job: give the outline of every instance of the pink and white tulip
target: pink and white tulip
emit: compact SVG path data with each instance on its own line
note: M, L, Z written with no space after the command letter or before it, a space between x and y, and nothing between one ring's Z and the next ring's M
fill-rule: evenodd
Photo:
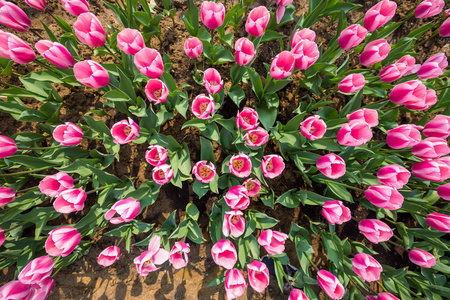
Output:
M401 105L406 105L408 104L413 105L421 101L425 98L426 94L426 86L419 80L413 80L404 82L397 85L393 88L389 95L390 100L395 103Z
M337 139L339 144L346 146L359 146L363 145L369 141L372 137L372 131L370 127L367 123L360 120L352 120L347 123L343 124L341 128L337 134Z
M68 175L67 173L63 172L59 172L55 174L48 176L41 180L39 184L39 188L42 193L50 197L56 197L62 192L66 190L74 187L73 178Z
M117 46L126 54L130 55L134 55L139 52L139 51L145 47L145 44L142 35L139 31L135 29L126 28L124 29L118 33L117 38Z
M83 13L87 13L89 10L89 3L85 0L62 0L62 4L69 14L76 16L78 16Z
M0 187L0 207L2 207L13 201L15 198L15 190L11 188L4 187Z
M438 187L437 190L438 195L443 199L447 201L450 201L450 183L446 183Z
M259 293L262 293L268 286L270 282L270 278L269 271L268 267L263 263L255 259L252 263L248 264L247 265L249 283L252 288Z
M370 42L366 45L363 51L360 56L360 63L366 67L372 65L385 59L388 55L391 49L391 47L388 42L384 39L379 39Z
M342 201L328 201L323 204L322 210L322 214L327 221L331 224L333 225L338 224L342 224L347 221L351 220L351 213L349 208L343 205Z
M318 59L320 55L317 44L312 41L304 39L299 41L291 50L291 53L295 60L294 67L301 70L306 70L315 63ZM286 66L290 66L287 63ZM291 74L287 75L288 76Z
M411 262L419 266L426 268L430 268L436 265L436 259L433 255L428 252L421 249L414 249L409 252L408 256Z
M343 78L339 83L338 86L339 91L343 92L344 93L354 93L360 91L365 85L365 79L363 75L358 73L352 73Z
M169 254L169 260L172 265L175 269L180 269L186 266L187 266L188 262L189 262L188 253L190 252L190 248L189 244L182 242L175 242L175 243L172 249Z
M367 123L371 128L376 126L379 124L378 117L378 113L376 110L372 109L361 108L351 113L346 116L349 120L349 121L356 120L362 121Z
M133 262L136 264L137 271L140 276L147 276L151 272L155 271L160 268L155 265L160 265L166 262L169 258L169 252L163 248L160 248L161 243L160 236L154 235L151 239L149 243L148 251L143 252L140 256L135 258Z
M396 12L397 5L394 1L384 0L379 2L367 11L364 18L363 23L364 21L364 27L369 31L374 31L381 27L392 19Z
M227 192L224 197L224 199L227 205L233 210L244 210L249 206L250 202L247 189L241 185L237 185L239 186L234 186L230 188Z
M275 57L272 61L270 69L270 76L275 79L280 80L278 79L282 79L291 75L295 65L296 61L296 60L291 52L287 51L283 51L276 56Z
M247 38L244 37L237 40L234 47L235 49L235 59L236 63L240 65L240 66L247 65L253 60L256 54L254 46L254 44Z
M147 97L150 102L154 102L156 104L162 103L166 101L169 94L169 91L167 87L161 80L157 79L150 79L147 83L145 89L145 93Z
M146 151L145 156L146 161L151 165L155 167L165 163L167 161L168 157L168 151L164 147L157 145L152 145L147 148L150 149Z
M98 18L93 14L89 12L86 12L79 15L76 22L72 25L75 33L78 38L82 43L92 47L100 47L104 46L106 40L106 36L103 28Z
M241 113L239 111L236 117L236 125L238 129L241 129L245 131L250 130L256 128L259 124L258 119L259 121L259 117L257 113L254 109L245 106Z
M123 120L119 122L114 124L111 129L111 134L114 139L114 143L119 144L119 145L126 144L138 138L139 136L139 126L130 118L129 117L127 122L127 120Z
M214 164L211 162L203 161L198 161L194 166L192 170L192 172L199 181L203 183L209 183L213 181L216 175L216 170Z
M161 54L157 50L149 48L144 47L138 52L136 54L134 58L134 63L138 70L143 74L151 78L158 78L163 74L164 70L164 63Z
M77 211L81 211L84 207L84 203L87 197L86 192L81 188L76 189L68 189L61 192L57 197L53 203L54 208L57 212L66 214Z
M388 225L381 221L376 219L365 219L360 221L358 228L369 241L375 244L382 242L388 241L393 235L393 233L391 229Z
M446 155L450 153L450 149L446 140L442 138L430 137L425 139L413 146L412 150L412 154L416 156L425 160L430 159L437 158Z
M300 130L303 136L304 136L310 140L316 140L322 138L326 132L327 128L326 123L317 115L313 115L301 122L300 126Z
M75 62L74 58L65 46L59 43L46 40L39 40L35 45L36 50L47 60L53 64L57 67L63 69L69 69L73 67Z
M13 29L19 31L27 31L31 25L31 21L24 11L15 4L8 1L2 1L0 3L0 23Z
M365 196L369 202L378 207L383 208L389 210L396 210L401 208L404 200L404 197L397 190L390 186L382 185L376 185L374 186L370 186L365 192Z
M262 36L269 22L270 18L270 13L266 7L264 6L258 6L250 11L245 26L246 32L255 37L257 37Z
M309 300L309 298L305 295L303 291L298 289L292 289L291 294L290 292L289 299L287 300Z
M423 130L423 134L427 137L434 137L447 139L450 135L450 116L442 115L437 115L437 116L426 124L425 125Z
M243 274L239 269L231 269L226 272L225 281L225 289L227 297L227 299L234 299L243 295L247 286L247 283Z
M4 31L0 30L0 56L5 58L10 59L19 64L26 64L31 62L35 60L36 56L33 49L24 41L15 35Z
M303 28L305 29L297 29L294 33L291 40L290 45L291 43L291 49L295 47L301 40L308 40L314 42L316 37L316 33L312 30L308 28Z
M365 38L368 32L365 28L358 24L353 24L342 31L339 37L338 42L340 47L344 50L348 50L359 45Z
M257 196L261 188L261 184L259 180L258 179L254 179L248 178L250 179L245 180L242 185L243 186L247 189L249 198L250 197L252 197Z
M252 167L252 163L250 158L246 154L240 153L232 156L229 161L229 169L232 174L240 178L244 178L249 176L251 173Z
M59 125L55 128L52 134L55 141L59 142L61 145L66 146L70 146L77 145L82 142L83 136L83 130L75 124L74 123L66 122L65 124Z
M132 198L127 198L116 202L105 214L105 219L110 221L113 224L119 224L124 222L128 222L132 220L139 214L140 210L140 202ZM118 215L117 218L113 216Z
M261 162L261 168L264 176L272 179L279 176L283 172L285 168L285 164L283 159L280 155L274 154L272 155L268 155L264 156Z
M420 19L424 18L428 18L437 15L441 13L445 5L445 4L444 0L424 0L416 7L415 12L415 17Z
M424 161L416 163L412 166L412 172L414 176L420 179L433 181L438 182L446 180L450 178L450 168L449 163L441 159L433 159L435 160Z
M224 239L220 239L217 243L212 246L211 251L214 262L218 265L223 267L227 269L232 269L237 261L237 253L235 248L232 242L228 240Z
M401 149L413 146L420 142L422 138L420 131L424 127L411 124L404 124L392 129L387 131L387 135L386 140L388 146L394 149Z
M186 39L184 46L184 50L186 55L192 58L196 58L202 54L203 49L203 45L201 41L196 37L194 37Z
M45 243L45 249L48 255L53 256L59 256L64 257L68 256L81 241L81 234L77 232L76 228L69 226L66 226L54 229L49 232L49 236Z
M152 172L152 178L154 182L160 185L163 185L169 182L172 178L174 174L174 171L170 165L166 164L162 164L160 165L155 167Z
M285 242L288 238L288 235L284 233L277 231L272 231L271 229L267 229L267 230L262 231L258 239L258 244L264 247L264 248L270 255L281 254L282 254L285 249Z
M450 216L448 215L437 213L429 213L426 219L426 223L433 228L439 231L447 233L450 233Z
M200 9L202 23L207 27L210 29L215 29L219 27L223 24L225 15L225 8L223 4L221 3L216 3L212 1L204 1L201 6L201 11Z
M14 155L18 149L18 148L14 140L8 137L1 135L0 136L0 159L8 157Z
M191 109L193 114L198 118L203 120L212 118L215 112L215 103L214 99L211 95L207 96L204 94L200 94L194 98Z
M379 280L381 273L383 269L380 263L374 258L372 256L365 253L360 253L355 255L352 261L352 270L365 282L371 282Z
M109 84L109 74L107 70L103 66L96 62L92 60L86 60L75 63L73 68L74 74L76 79L81 83L92 88L100 88L105 86Z
M0 287L0 299L11 300L24 300L33 299L34 295L34 293L29 284L25 284L19 281L10 281Z
M426 60L422 65L418 71L417 74L420 80L435 78L440 76L443 74L444 70L448 65L448 61L446 56L445 53L439 53L435 55L434 55Z
M102 267L107 267L112 265L115 261L119 259L120 255L120 248L116 246L112 246L105 248L99 255L97 260L98 264L104 266Z
M381 183L385 185L390 186L396 189L400 189L406 184L407 184L411 175L409 171L405 168L399 165L393 164L385 166L378 170L377 176L377 180Z
M321 270L317 272L317 280L320 287L332 300L340 299L344 296L345 290L343 286L337 278L331 273L325 270Z
M54 262L53 258L46 256L41 256L30 261L21 271L18 276L19 281L25 284L33 284L38 283L46 278L50 276L53 270Z
M245 144L251 147L258 147L267 143L268 139L269 139L269 135L267 131L261 127L257 127L257 128L249 130L244 136L243 138L245 139Z
M210 68L204 71L203 82L204 85L209 94L214 94L219 93L223 86L223 81L220 74L217 70L213 68Z
M334 179L336 179L342 177L346 172L346 165L344 160L339 156L333 153L331 153L318 158L316 165L317 169L324 175L329 178Z
M222 230L223 235L227 237L231 234L234 238L238 238L239 237L244 233L245 229L245 219L246 218L242 217L244 213L239 210L233 210L225 212Z

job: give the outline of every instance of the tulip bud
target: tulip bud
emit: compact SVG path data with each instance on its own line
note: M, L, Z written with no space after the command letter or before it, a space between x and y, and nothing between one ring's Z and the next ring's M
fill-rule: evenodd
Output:
M250 202L248 195L248 192L246 188L240 185L238 186L234 186L230 188L226 194L225 193L224 199L227 205L233 210L244 210L249 206Z
M326 132L327 128L326 124L318 115L314 115L309 117L302 122L301 122L300 126L300 130L303 136L304 136L310 140L316 140L322 138Z
M168 183L172 178L174 174L174 172L170 165L166 164L162 164L154 168L152 172L152 177L155 182L156 183L162 185Z
M237 253L235 248L232 242L228 240L224 239L220 239L217 243L212 246L211 251L214 262L218 265L223 267L227 269L232 269L237 261Z
M347 221L351 220L351 213L349 208L344 206L342 202L343 201L326 201L323 205L322 210L322 214L325 219L333 225L338 224L342 224Z
M0 187L0 207L2 207L13 201L15 198L15 190L11 188L4 187Z
M446 180L450 178L450 168L449 164L444 161L440 159L435 159L428 161L424 161L416 163L412 166L412 172L414 176L420 179L434 181L438 182Z
M97 62L90 60L81 61L76 63L73 68L74 74L77 80L81 83L87 86L94 88L100 88L105 86L109 84L109 75L107 70Z
M343 78L339 83L338 86L339 91L340 91L344 93L353 93L357 92L362 89L365 85L365 79L363 75L358 73L352 73Z
M450 36L450 18L447 18L443 23L439 29L439 35L442 37L446 37Z
M262 36L269 22L270 18L270 13L265 6L258 6L250 11L246 23L245 28L247 32L248 33L253 36L256 37Z
M378 294L377 300L401 300L390 293L386 292Z
M164 147L157 145L152 145L147 148L150 149L146 151L145 156L146 161L153 166L158 166L165 163L167 161L168 157L168 151Z
M238 155L234 155L230 158L229 163L229 169L232 174L240 178L244 178L249 176L251 172L252 168L252 164L250 159L246 154L240 153Z
M241 129L245 131L256 128L259 124L258 120L259 118L257 112L253 109L245 106L241 113L239 111L236 117L236 125L238 129L243 128Z
M444 214L436 213L429 213L426 219L426 223L433 228L439 231L447 233L450 233L450 216Z
M382 167L378 172L377 175L377 180L381 183L385 185L393 187L395 189L400 189L406 184L407 184L411 175L407 169L403 167L398 165L393 164Z
M60 143L61 145L66 146L70 146L77 145L82 142L83 136L83 130L75 124L73 123L67 122L64 124L58 125L54 130L52 134L55 141Z
M421 101L426 95L426 86L419 80L413 80L404 82L395 86L392 90L389 95L390 100L395 103L401 105L410 104L414 104Z
M346 146L359 146L363 145L367 142L372 138L372 132L369 125L367 123L360 120L352 120L347 123L343 124L341 128L337 134L337 139L339 144Z
M77 232L76 228L69 226L65 226L55 229L51 230L47 239L45 243L45 249L48 255L53 256L60 256L64 257L68 256L81 241L81 234Z
M35 45L35 47L40 54L46 59L59 68L64 69L70 69L74 65L75 61L73 57L67 49L66 47L59 43L46 40L39 40Z
M450 149L446 140L442 138L431 137L427 138L413 146L412 150L412 154L416 156L425 160L428 159L438 158L439 157L450 153Z
M369 241L375 244L382 242L388 241L393 235L393 233L391 229L388 225L381 221L376 219L365 219L360 221L358 228Z
M100 47L104 46L106 39L105 33L103 28L100 22L96 16L91 13L87 12L79 15L76 22L74 23L73 28L75 33L78 38L82 43L92 47Z
M372 65L385 59L388 55L391 49L391 47L387 41L387 40L383 39L380 39L369 42L366 46L360 56L360 63L365 66L368 67L366 66Z
M436 117L427 123L424 127L423 134L428 137L432 137L443 138L445 139L450 136L450 116L442 115L437 115Z
M204 95L206 94L201 94L197 96L196 96L192 102L192 106L191 108L192 112L197 118L202 119L211 119L213 116L215 112L215 102L213 97L209 95L209 96Z
M188 262L189 262L188 253L190 252L190 248L189 244L182 242L175 242L175 243L172 249L169 254L169 260L172 265L175 269L180 269L186 266L187 266Z
M346 166L345 162L342 158L337 155L333 153L331 153L318 158L316 165L317 169L324 175L329 178L334 179L340 178L341 177L345 175L346 171Z
M5 158L11 156L15 154L18 148L15 142L15 141L8 137L1 135L0 136L0 159Z
M421 249L415 249L410 251L408 255L411 262L419 266L426 268L430 268L436 265L436 259L433 255L428 252Z
M32 7L36 9L41 11L45 10L46 6L47 5L45 0L25 0L26 4L27 4Z
M106 220L108 220L113 224L119 224L124 222L128 222L132 220L139 214L140 210L140 202L132 198L127 198L122 200L118 201L106 212L104 216ZM113 217L118 213L119 217Z
M288 300L310 300L306 296L302 290L296 289L292 289Z
M272 61L270 71L270 76L275 79L280 80L278 79L282 79L291 75L296 61L294 57L291 52L285 51L283 51L275 57Z
M145 93L147 97L150 102L154 102L156 104L162 103L166 101L169 94L169 91L167 87L161 80L157 79L150 79L147 83L145 89Z
M117 34L117 46L126 54L130 55L134 55L146 46L145 45L142 35L139 31L135 29L126 28Z
M342 31L339 37L338 42L340 47L344 50L348 50L359 45L365 38L367 34L367 29L358 24L355 24L348 27Z
M420 19L423 18L428 18L437 15L441 13L445 5L445 4L444 0L423 0L416 8L415 13L415 17Z
M446 183L448 184L444 184L438 187L437 192L439 196L445 200L450 201L450 183Z
M0 288L0 299L6 299L4 300L14 299L14 300L18 299L22 300L33 299L34 295L34 293L31 288L31 285L22 283L23 282L17 281L10 281L12 282L8 282L1 287Z
M320 287L330 298L335 299L340 299L344 296L345 290L343 286L335 276L331 273L325 270L321 270L317 272L317 280Z
M62 4L69 14L76 16L78 16L89 11L89 3L85 0L62 0Z
M204 85L209 94L214 94L219 93L223 86L223 81L221 78L220 74L217 70L213 68L210 68L204 71L203 82Z
M160 54L157 50L149 48L143 48L135 55L134 59L134 63L138 69L141 73L150 77L151 78L158 78L163 74L164 70L164 63Z
M374 127L378 125L378 113L376 110L372 109L361 108L351 113L346 116L349 120L350 121L354 120L358 120L367 123L370 127Z
M211 162L207 163L209 162L205 161L200 161L196 163L192 169L192 172L199 181L203 183L209 183L213 181L216 175L216 170L214 164Z
M13 29L19 31L27 31L31 25L31 21L23 10L13 3L6 1L0 1L0 23Z
M291 39L291 49L295 47L301 40L308 40L312 42L314 42L316 37L316 35L314 31L307 28L305 28L301 30L297 29L294 33Z
M262 231L258 239L258 244L264 247L264 248L270 255L281 254L282 254L285 249L285 241L289 238L287 234L277 231L272 231L271 229L267 229L267 230Z
M138 138L139 136L139 126L130 118L129 117L127 122L127 120L123 120L114 124L111 129L111 134L114 139L114 143L119 144L119 145L126 144Z
M6 239L4 232L4 231L1 227L0 230L0 247L2 246Z
M102 267L107 267L112 265L115 261L119 259L120 253L120 248L116 246L111 246L106 248L99 254L98 259L98 264L104 266Z
M219 27L223 24L225 15L225 8L223 4L221 3L216 3L212 1L203 1L201 7L201 19L203 24L210 29L215 29Z
M409 103L405 104L405 108L412 110L423 110L427 109L433 105L436 104L437 100L437 95L435 90L431 89L427 90L426 89L426 93L424 98L423 98L419 101L415 103Z
M34 284L38 283L51 275L52 271L53 271L54 261L51 257L45 256L41 256L30 261L21 271L18 276L18 280L22 283L27 284Z
M272 179L279 176L283 171L285 168L285 164L283 158L279 155L274 154L272 155L268 155L264 156L261 162L261 168L264 176L268 178Z
M11 33L0 30L0 57L2 57L13 60L15 62L21 64L25 64L31 62L35 60L36 56L33 49L24 41L18 37Z
M352 270L364 281L371 282L379 280L381 273L383 269L380 263L370 255L364 253L356 254L352 261Z
M397 80L401 78L406 72L406 65L404 64L391 64L380 72L379 77L381 81L385 82L389 82Z
M397 190L390 186L382 185L374 185L376 186L371 186L365 191L365 195L367 199L375 206L389 210L395 210L400 209L404 201L404 197Z
M416 144L421 141L422 137L420 131L424 127L410 124L405 124L396 127L396 128L387 131L387 136L386 141L389 146L394 149L401 149L414 146Z
M240 65L240 66L247 65L253 60L256 54L254 47L254 44L248 39L244 37L237 40L234 47L235 47L235 52L236 50L235 57L236 63Z
M302 70L306 70L317 61L320 55L317 44L314 42L307 40L301 40L291 49L291 53L295 60L295 68Z
M234 238L238 238L239 237L244 233L245 229L245 220L242 216L243 214L241 211L237 210L233 210L225 212L222 230L223 235L227 237L231 234Z
M66 214L77 211L81 211L84 207L84 203L87 196L85 192L82 188L77 189L68 189L61 192L52 204L57 212Z
M244 136L245 142L245 144L251 147L256 147L260 146L264 144L268 141L269 137L269 135L267 131L261 127L257 127L257 128L249 130Z
M446 57L445 53L439 53L435 55L434 55L426 60L422 65L418 71L417 74L420 80L435 78L440 76L443 74L444 70L448 65L447 57Z
M186 55L192 58L196 58L202 54L203 46L202 42L197 38L195 37L191 38L186 39L184 46L184 50Z
M253 197L257 195L259 192L261 188L261 184L258 179L254 179L248 178L250 179L245 180L242 185L243 186L247 189L249 198L250 197Z
M241 270L235 269L231 269L226 272L225 281L225 289L227 297L227 299L234 299L243 295L247 286L247 283L243 274Z
M269 269L268 268L265 264L255 259L252 263L248 264L247 265L248 274L249 282L252 288L259 293L262 293L267 286L269 285L270 281Z
M397 5L394 1L384 0L379 2L367 11L364 18L364 27L370 31L374 31L390 21L395 14Z

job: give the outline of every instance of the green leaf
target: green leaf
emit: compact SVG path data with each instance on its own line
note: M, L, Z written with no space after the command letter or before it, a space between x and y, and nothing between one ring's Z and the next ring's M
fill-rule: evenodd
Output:
M226 272L224 272L211 282L207 287L212 287L216 286L225 282L225 278Z
M104 94L104 98L114 102L127 102L131 100L129 96L124 93L124 92L117 90L114 89L109 91Z
M339 114L339 117L344 117L348 114L360 108L361 108L361 103L363 92L363 90L360 90L359 92L352 97L348 103L344 106Z
M295 192L297 189L295 188L293 189L291 189L284 193L279 197L278 198L275 203L278 203L284 206L289 208L293 208L298 207L300 203L300 199L296 196Z
M195 221L199 221L198 220L200 213L198 209L193 203L189 203L186 207L186 211L187 215Z
M216 163L216 159L215 161L213 146L211 141L202 137L200 137L201 153L201 160L206 160L207 162L211 162L214 164Z
M203 183L196 179L193 185L193 189L194 193L198 195L199 198L203 197L209 190L209 184Z
M200 227L199 227L198 223L191 219L191 220L188 221L188 227L187 238L188 238L195 243L200 244L206 241L202 236Z
M285 35L269 29L266 29L264 32L264 34L261 40L261 43L267 42L272 40L285 38L286 37Z
M6 158L4 159L6 164L9 165L15 164L34 169L36 169L48 167L49 169L56 165L55 163L39 158L27 155L21 155L17 154L19 155L14 155Z
M228 95L235 104L239 107L240 102L245 98L245 93L241 86L237 85L234 85L228 90L228 87L227 90Z
M93 130L102 134L104 134L108 136L110 136L110 130L102 120L95 120L93 117L89 116L85 116L83 117L92 130Z
M247 72L249 75L250 79L252 83L252 87L254 92L257 97L257 98L261 100L263 97L263 87L261 79L259 74L254 69L250 67L246 67Z
M344 187L338 183L330 181L326 181L326 183L329 188L333 193L334 195L340 199L351 202L353 202L353 200L352 196L345 187Z

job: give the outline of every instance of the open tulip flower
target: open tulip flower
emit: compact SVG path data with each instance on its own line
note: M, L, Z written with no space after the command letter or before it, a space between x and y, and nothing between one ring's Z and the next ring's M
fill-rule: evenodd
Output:
M288 235L284 233L277 231L273 231L270 229L262 231L258 239L258 244L264 247L267 252L271 255L280 254L285 250L285 240L289 239L288 238Z
M211 251L214 262L218 265L223 267L227 269L232 269L237 261L237 253L235 247L231 241L224 239L222 239L212 246Z
M82 142L83 137L83 133L82 129L75 124L68 122L64 123L66 124L58 125L53 132L53 138L62 145L65 146L70 146L77 145Z
M342 299L343 295L344 297L345 290L343 286L337 278L331 273L325 270L321 270L317 272L317 280L320 287L331 299L336 300Z
M149 242L148 251L143 252L140 256L135 258L134 262L136 265L137 271L140 276L147 276L151 272L155 271L160 268L155 265L160 265L166 262L169 258L169 252L163 248L160 248L161 241L160 236L154 235Z
M171 166L167 164L162 164L160 165L155 167L152 172L152 177L154 181L155 182L160 185L162 185L168 183L172 178L174 174L174 172Z
M199 181L203 183L209 183L213 181L216 175L216 170L214 164L211 162L203 161L198 161L194 166L192 170L192 172Z
M240 153L238 155L234 155L230 158L229 165L230 172L234 175L241 178L244 178L249 176L251 172L252 168L252 164L250 159L246 154Z
M164 147L157 145L152 145L148 147L149 151L148 149L145 154L145 158L147 162L155 167L165 163L167 161L168 157L168 151Z
M116 246L111 246L106 248L99 254L98 259L98 264L101 265L105 267L111 266L115 261L119 259L120 253L120 248Z
M283 159L280 155L274 154L272 155L268 155L264 156L261 162L261 168L264 176L272 179L279 176L283 172L285 168L285 164Z
M252 288L259 293L262 293L269 284L270 280L269 270L265 264L255 259L252 263L248 264L247 265L248 274L249 282Z
M320 55L317 44L313 41L305 39L300 41L291 49L291 53L295 60L294 67L301 70L306 70L317 61ZM285 61L289 62L288 57L290 56L286 56ZM287 63L286 65L287 69L290 65ZM289 76L288 74L284 77ZM273 77L277 80L278 78Z
M245 220L242 216L243 214L241 211L237 210L226 211L225 213L222 230L223 235L227 237L231 234L234 238L236 238L240 236L244 233L245 229Z
M190 245L183 242L175 242L175 243L172 249L169 254L169 260L175 269L179 269L185 267L188 263L189 261L188 254L190 251Z
M251 179L251 178L246 180L241 184L247 189L248 195L249 197L253 197L257 195L260 192L261 188L261 184L259 180L257 179Z
M132 198L126 198L115 203L106 213L104 217L108 220L113 224L119 224L124 222L128 222L135 218L139 214L140 210L140 202ZM114 217L117 213L118 217Z
M236 125L238 129L241 129L245 131L256 128L259 124L258 119L259 121L259 117L257 113L254 109L247 107L246 107L241 111L243 112L238 112L237 116L236 117Z
M157 79L150 79L147 83L145 90L146 95L149 101L153 102L156 104L162 103L166 101L169 94L169 91L167 87L161 80Z
M267 131L261 127L257 127L257 128L249 130L244 136L245 142L245 144L251 147L258 147L265 144L269 139L269 135Z
M246 188L240 185L236 186L234 186L230 188L226 194L225 193L224 199L227 204L231 209L236 210L244 210L249 206L250 202L250 200L248 196L248 192Z
M127 119L129 120L123 120L119 122L114 124L111 129L111 134L114 139L114 142L119 145L126 144L138 138L139 136L139 126L130 118Z
M306 119L300 124L300 128L302 135L311 140L316 140L322 138L326 132L327 128L326 123L317 115L313 115L315 116L311 116Z

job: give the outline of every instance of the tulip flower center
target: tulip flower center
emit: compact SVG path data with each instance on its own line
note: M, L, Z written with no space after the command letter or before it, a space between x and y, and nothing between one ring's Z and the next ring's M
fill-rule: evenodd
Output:
M234 160L232 164L235 170L236 169L237 171L241 171L243 169L244 165L244 161L241 159L237 159L235 160Z
M268 171L272 171L273 169L274 168L272 159L271 159L267 162L266 166L266 170Z
M159 90L155 90L153 93L154 97L159 99L161 97L162 93L162 89L157 89Z
M248 181L246 185L247 189L248 190L252 190L255 186L255 184L251 181L249 181L249 183Z
M234 215L230 218L230 222L234 224L236 224L239 220L238 216L236 215Z
M154 157L156 160L160 160L160 157L158 151L154 156Z
M248 136L250 141L253 143L256 143L258 139L258 136L256 134L252 133L251 132Z
M242 117L243 121L246 123L250 124L250 119L247 117Z
M162 179L165 179L165 174L163 170L159 170L158 172L158 176Z
M212 86L218 86L219 85L216 81L212 80L208 83Z
M316 131L316 128L313 126L311 126L310 131L311 135L312 134Z
M208 178L212 171L209 167L205 166L200 166L199 169L199 173L202 178Z
M146 267L152 264L152 258L151 258L147 261L145 261L143 265Z
M128 136L130 134L131 130L131 126L126 126L123 131L124 131L124 134Z
M205 103L200 104L199 108L202 115L204 112L205 112L208 107L208 103L207 102L203 102Z

